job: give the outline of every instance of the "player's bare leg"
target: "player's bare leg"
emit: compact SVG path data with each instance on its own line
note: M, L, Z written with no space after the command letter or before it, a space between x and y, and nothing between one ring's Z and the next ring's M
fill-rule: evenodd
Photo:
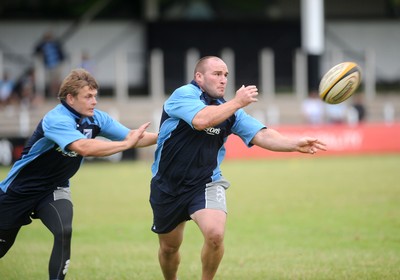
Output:
M178 268L180 261L180 256L179 249L182 243L183 239L183 234L184 230L185 222L184 222L179 225L172 231L166 234L159 234L159 242L160 246L158 254L159 261L163 275L164 275L164 279L169 280L177 280L177 274Z
M223 256L224 252L224 243L223 245L225 227L226 219L226 214L224 211L211 209L203 209L196 212L192 215L192 219L196 222L200 229L202 233L204 238L204 242L202 251L201 255L202 263L202 280L209 280L213 279L216 273Z

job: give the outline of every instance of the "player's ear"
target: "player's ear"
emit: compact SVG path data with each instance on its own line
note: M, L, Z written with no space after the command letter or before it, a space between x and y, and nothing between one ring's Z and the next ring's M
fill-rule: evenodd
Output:
M74 99L73 95L69 93L69 94L66 95L66 102L69 104L73 103Z
M196 72L195 75L195 80L196 82L204 80L203 79L203 74L199 72Z

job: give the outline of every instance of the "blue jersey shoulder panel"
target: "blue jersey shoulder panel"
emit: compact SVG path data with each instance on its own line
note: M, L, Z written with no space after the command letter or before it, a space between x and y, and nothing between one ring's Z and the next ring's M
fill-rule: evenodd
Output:
M228 136L233 133L238 134L248 146L257 132L264 127L261 123L248 115L242 110L238 110L235 114L220 124L200 131L193 129L192 120L197 113L208 105L218 105L224 103L223 99L214 100L200 89L197 85L193 83L177 88L164 104L154 162L152 166L152 185L173 196L199 186L204 187L207 183L220 179L222 175L220 167L225 155L225 149L224 144Z
M189 84L176 89L173 93L167 100L164 105L165 113L169 115L170 117L184 120L186 123L192 127L192 121L195 115L207 105L200 99L202 92L196 85Z
M0 184L0 187L4 192L9 191L20 194L37 192L63 185L64 186L69 184L69 179L76 173L83 161L83 157L74 152L68 150L68 145L76 140L101 136L105 137L111 140L121 140L125 138L129 132L129 129L113 119L106 113L99 110L95 110L94 116L83 118L69 106L64 103L58 105L45 115L28 141L23 151L20 159L15 162L8 175Z

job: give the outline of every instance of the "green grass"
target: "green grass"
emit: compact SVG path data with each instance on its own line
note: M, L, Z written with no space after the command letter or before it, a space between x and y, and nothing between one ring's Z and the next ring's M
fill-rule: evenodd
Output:
M400 278L400 155L383 155L375 156L320 157L249 161L228 161L223 164L224 175L232 184L227 193L229 211L225 244L226 250L216 278L225 280L260 279L374 279L379 280ZM162 279L157 259L158 237L150 231L152 216L148 199L151 162L125 162L120 164L102 163L86 163L72 181L72 188L75 213L71 263L67 279L106 279ZM31 225L22 228L14 246L0 262L0 279L47 279L47 265L52 243L51 235L40 222L35 220ZM190 222L186 227L185 238L181 249L182 259L179 273L180 279L200 279L200 252L202 244L202 237L194 223ZM9 168L0 168L0 178L4 177Z

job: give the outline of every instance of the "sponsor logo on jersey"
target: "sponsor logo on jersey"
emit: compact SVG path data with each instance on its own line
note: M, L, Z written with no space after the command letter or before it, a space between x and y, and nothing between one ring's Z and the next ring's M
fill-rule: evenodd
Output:
M221 128L210 127L203 130L205 131L205 132L210 135L218 135L220 134Z
M91 139L93 134L92 133L92 129L85 129L84 128L83 133L86 137L87 139Z
M79 154L73 151L65 152L59 147L57 147L56 151L60 152L63 156L70 157L77 157Z

